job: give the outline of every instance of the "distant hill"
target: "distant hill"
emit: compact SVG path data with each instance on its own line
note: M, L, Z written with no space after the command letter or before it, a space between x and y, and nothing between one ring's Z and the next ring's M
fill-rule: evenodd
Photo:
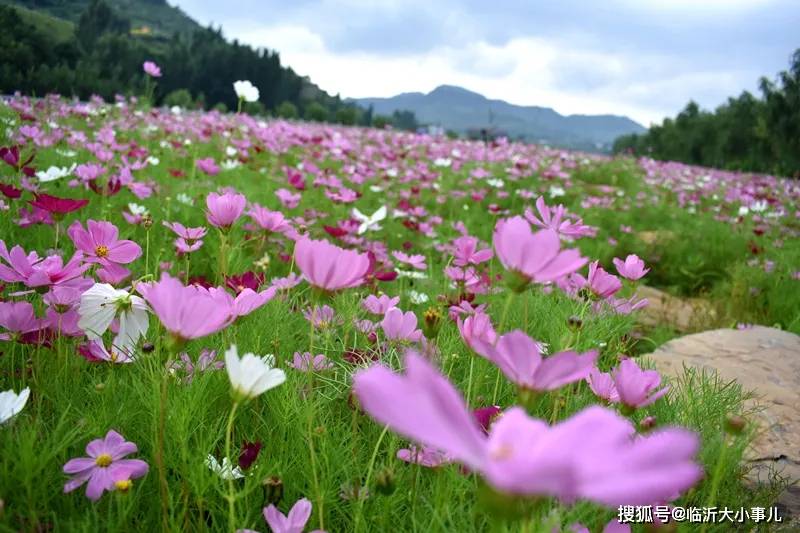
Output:
M116 13L131 22L131 30L156 37L169 37L176 33L186 33L200 29L200 25L179 8L171 6L164 0L107 0L108 5L112 7ZM90 4L90 0L0 0L0 4L10 4L45 13L57 18L77 23L81 15Z
M434 124L461 133L488 128L505 131L511 138L559 146L599 151L609 151L615 139L622 135L645 132L646 128L624 116L606 115L562 115L550 108L534 106L519 106L500 100L491 100L480 94L455 86L443 85L426 94L417 92L404 93L388 98L362 98L353 100L363 107L372 106L375 114L390 115L397 110L412 110L421 123Z

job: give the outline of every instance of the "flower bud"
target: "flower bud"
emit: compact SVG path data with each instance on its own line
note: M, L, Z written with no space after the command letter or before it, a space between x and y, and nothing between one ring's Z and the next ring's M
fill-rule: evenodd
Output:
M437 307L430 307L424 312L422 329L426 338L431 339L435 338L438 334L442 323L442 311Z
M277 504L283 498L284 487L282 479L276 476L271 476L262 481L262 487L264 494L264 505L267 506L271 504Z
M376 490L380 493L385 495L389 495L393 493L396 487L395 482L395 475L391 468L386 467L376 474L375 481Z
M647 416L640 421L639 424L640 429L644 432L648 431L652 429L656 426L656 416Z
M741 435L745 429L747 425L747 421L742 417L737 415L733 415L726 418L724 426L726 432L732 435Z
M152 227L153 223L153 216L148 213L142 216L142 221L141 223L144 228L149 230Z
M145 353L150 353L154 351L155 347L153 343L149 342L145 342L142 346L142 352Z
M574 331L582 328L583 322L581 318L577 316L573 315L567 319L567 324L570 329Z

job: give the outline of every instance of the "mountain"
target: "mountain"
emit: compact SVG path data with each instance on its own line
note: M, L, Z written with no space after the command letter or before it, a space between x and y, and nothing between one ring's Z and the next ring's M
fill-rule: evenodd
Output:
M164 0L108 0L108 3L116 13L131 23L131 31L136 34L154 37L169 37L176 33L186 33L200 29L200 25L186 14L178 7L171 6ZM89 6L91 0L0 0L0 4L11 4L51 15L53 17L77 23L81 15Z
M442 85L427 94L416 92L404 93L388 98L360 98L353 101L364 107L372 106L376 114L390 115L397 110L412 110L420 122L437 125L461 133L473 133L483 128L503 131L512 138L565 147L605 151L610 150L614 140L621 135L643 132L647 129L625 116L605 115L562 115L550 108L534 106L519 106L500 100L488 99L482 95L457 86Z

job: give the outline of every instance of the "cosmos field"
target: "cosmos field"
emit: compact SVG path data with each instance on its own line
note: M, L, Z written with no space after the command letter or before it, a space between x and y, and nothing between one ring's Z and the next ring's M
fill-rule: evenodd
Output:
M619 506L772 506L783 482L748 486L743 451L753 436L743 390L710 374L691 371L673 381L655 371L645 355L679 333L669 324L641 325L649 302L636 293L643 284L683 297L704 298L716 309L711 327L775 326L800 334L800 188L796 181L653 161L575 153L501 140L485 143L393 131L255 118L247 114L151 108L133 99L82 102L16 96L0 105L0 193L0 445L0 529L10 531L586 531L641 531L644 525L618 523ZM703 529L725 531L731 525L707 523Z

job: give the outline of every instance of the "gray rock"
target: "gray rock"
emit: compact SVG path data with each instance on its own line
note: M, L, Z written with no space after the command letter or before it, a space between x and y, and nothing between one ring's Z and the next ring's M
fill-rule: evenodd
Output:
M721 329L702 332L671 340L651 355L658 370L667 375L681 376L683 366L716 371L724 381L736 380L745 390L755 392L754 402L761 410L756 416L759 427L759 433L745 457L755 466L749 476L753 482L764 481L772 468L791 478L794 482L781 497L780 502L794 519L800 516L800 486L797 482L800 477L800 336L773 328L755 326L745 330Z

